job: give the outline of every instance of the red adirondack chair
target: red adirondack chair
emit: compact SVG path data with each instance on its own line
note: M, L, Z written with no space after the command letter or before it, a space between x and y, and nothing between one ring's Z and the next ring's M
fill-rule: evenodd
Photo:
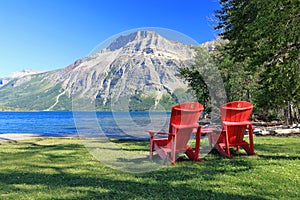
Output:
M244 101L233 101L235 102L230 102L221 106L220 111L221 111L222 129L220 137L216 139L209 140L214 143L217 150L223 155L230 158L230 147L237 147L237 148L241 147L245 150L248 155L255 155L254 149L253 136L253 130L251 121L249 119L253 109L253 105L251 103ZM247 129L249 133L249 143L244 140L244 136Z
M154 149L165 162L168 158L175 166L176 158L176 153L181 152L185 152L190 160L199 161L199 155L201 127L198 122L200 115L203 110L203 106L197 102L187 102L185 103L179 104L172 107L171 115L170 119L169 132L163 132L151 130L146 130L150 135L150 158L152 161L153 153ZM188 144L192 134L196 133L196 139L195 150L192 149ZM156 137L155 138L156 134L162 135L166 135L168 137L162 138Z

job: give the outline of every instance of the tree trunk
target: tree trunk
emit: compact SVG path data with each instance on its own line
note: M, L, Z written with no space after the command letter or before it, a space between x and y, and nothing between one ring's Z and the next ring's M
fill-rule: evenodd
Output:
M289 109L284 109L284 122L285 120L284 125L287 126L289 125L289 123L288 110Z
M297 118L297 122L300 123L300 108L298 108Z
M287 101L286 108L285 107L284 111L285 125L288 126L290 125L290 110L289 112L290 106L289 101Z
M293 103L289 102L289 118L290 116L289 120L290 124L288 125L293 125L294 121L294 116L293 107Z
M247 88L246 99L246 100L250 102L251 100L250 101L251 97L250 94L250 90L248 89Z

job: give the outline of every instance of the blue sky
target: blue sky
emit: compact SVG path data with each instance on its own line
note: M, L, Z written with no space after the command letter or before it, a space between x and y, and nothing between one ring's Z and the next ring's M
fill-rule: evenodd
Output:
M15 71L19 71L23 69L35 69L47 71L65 67L73 62L77 59L87 56L98 44L110 37L121 32L136 28L147 27L158 27L170 29L183 33L200 43L215 39L217 33L212 29L213 22L209 19L213 17L213 11L219 8L218 0L151 0L147 1L137 0L0 0L0 77L4 77Z

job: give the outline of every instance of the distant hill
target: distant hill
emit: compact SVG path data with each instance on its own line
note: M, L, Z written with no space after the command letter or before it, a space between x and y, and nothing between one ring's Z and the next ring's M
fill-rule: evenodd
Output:
M108 47L93 55L80 59L63 69L13 78L7 83L0 88L0 106L5 107L20 108L30 110L72 110L72 102L71 98L84 98L96 101L96 108L99 110L110 110L112 105L123 110L122 102L129 99L129 110L146 110L159 104L168 108L178 101L178 97L183 99L188 86L177 76L178 68L193 65L195 52L191 47L192 46L175 41L171 41L152 31L138 31L127 35L121 36L112 42Z
M2 87L11 81L15 79L16 79L26 76L36 74L42 73L43 71L36 70L32 69L25 69L21 71L14 72L7 77L1 78L0 79L0 87Z

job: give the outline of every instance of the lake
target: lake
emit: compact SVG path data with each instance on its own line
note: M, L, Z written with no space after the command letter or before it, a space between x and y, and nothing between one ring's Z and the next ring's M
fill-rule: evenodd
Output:
M37 134L46 136L67 135L75 135L79 134L79 136L88 135L94 135L104 136L109 138L128 139L149 139L148 134L144 132L144 130L151 129L165 131L167 130L169 122L170 113L160 112L82 112L60 111L51 111L49 112L44 111L40 112L0 112L0 134L12 133L15 134Z

